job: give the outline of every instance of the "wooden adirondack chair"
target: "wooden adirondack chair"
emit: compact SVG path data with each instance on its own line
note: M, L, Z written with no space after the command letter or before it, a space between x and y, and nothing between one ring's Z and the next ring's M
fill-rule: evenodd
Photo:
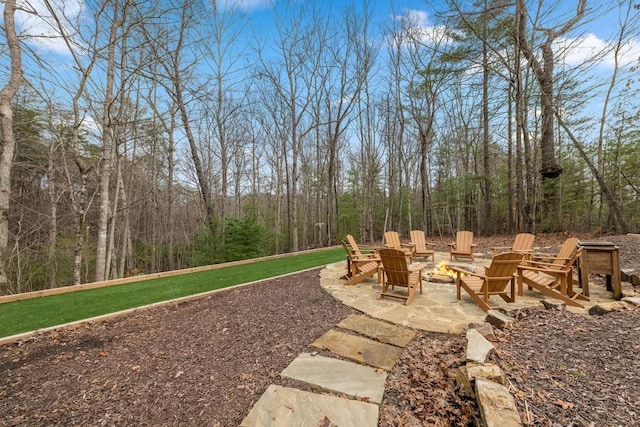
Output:
M427 258L431 257L433 262L435 251L432 249L428 249L427 245L434 247L436 246L435 244L426 242L425 233L421 230L411 230L410 233L411 242L414 244L414 257L423 257Z
M413 300L416 290L419 290L422 294L422 273L427 264L423 263L409 265L405 251L397 249L387 248L379 250L379 254L382 261L382 290L378 296L378 300L386 297L403 300L408 306ZM396 286L400 287L407 288L406 294L393 291Z
M358 256L352 252L345 242L341 241L344 249L347 255L347 273L342 277L348 280L343 284L346 286L356 284L378 273L381 260L379 257L369 256ZM378 282L380 282L380 277L378 277Z
M542 261L528 260L524 261L518 268L518 294L523 296L523 287L526 284L530 290L534 289L550 297L558 299L569 305L582 308L585 307L576 300L582 300L589 301L589 298L573 290L573 267L582 254L583 248L578 248L578 239L574 238L569 238L565 242L556 256L548 262Z
M579 243L578 239L574 237L566 239L560 247L557 253L534 253L532 256L532 260L540 262L544 262L560 266L564 265L566 260L572 257Z
M466 258L470 258L472 262L474 261L473 254L473 248L476 246L473 242L473 232L469 231L458 231L456 235L456 242L450 243L450 259L458 258L462 257Z
M388 231L384 233L384 246L387 248L391 248L401 250L405 252L406 256L410 258L411 262L413 262L415 258L415 246L412 244L402 243L400 239L399 234L395 231Z
M350 234L346 235L348 245L350 248L353 254L360 258L371 257L377 257L377 248L367 247L362 248L356 243L355 238Z
M523 254L512 252L497 254L493 259L489 267L485 267L485 274L470 273L466 270L452 266L449 267L457 272L456 284L457 292L457 299L461 300L461 289L464 289L479 306L485 311L492 309L488 302L491 295L495 295L499 296L508 303L515 301L515 279L514 274L519 264L522 260Z
M526 254L530 254L532 250L534 239L535 241L535 235L528 233L518 233L515 237L512 247L493 247L492 250L495 257L498 253L506 251L515 252Z

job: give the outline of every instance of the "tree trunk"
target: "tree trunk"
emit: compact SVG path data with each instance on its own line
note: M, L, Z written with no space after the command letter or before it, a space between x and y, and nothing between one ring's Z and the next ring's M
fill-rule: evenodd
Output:
M554 65L553 44L557 38L561 37L573 27L577 22L583 18L586 6L586 0L579 0L575 16L565 22L560 29L545 29L546 38L541 47L542 53L542 63L537 59L526 36L526 26L528 15L525 0L517 0L516 9L518 24L518 45L527 61L537 80L540 91L542 125L540 141L541 155L541 167L539 171L542 177L543 204L542 209L546 216L545 227L547 231L555 231L562 225L558 216L559 196L559 186L555 179L559 177L563 171L562 167L558 164L555 154L554 118L556 107L554 97L553 75Z
M15 139L13 131L13 116L12 101L18 90L22 76L22 64L20 44L15 29L15 14L16 0L6 0L3 12L4 26L9 55L11 71L8 82L0 91L0 129L2 137L2 148L0 156L0 295L8 294L9 284L6 268L9 227L9 211L11 188L11 170L13 165L15 146Z
M107 279L106 275L108 270L107 259L107 249L108 227L110 212L110 194L109 187L113 164L113 124L111 118L111 110L114 99L113 91L115 76L115 52L118 30L123 24L125 11L123 11L123 17L119 17L119 2L115 1L114 6L113 19L108 44L106 81L102 123L102 154L99 172L99 192L98 229L97 236L95 281L102 281Z
M484 198L485 218L483 230L486 235L491 235L493 232L491 174L491 167L490 169L491 160L489 126L489 75L488 52L486 37L486 23L485 21L483 29L485 36L482 41L483 83L482 95L483 99L482 115L483 129L483 181L482 179Z
M48 287L52 289L56 287L57 264L56 256L57 250L58 219L57 212L57 196L56 192L57 186L57 181L55 175L54 161L53 157L56 150L56 145L52 139L48 153L48 160L47 171L49 182L48 191L50 207L50 225L48 241L48 254L47 258L48 262L47 268L49 273L49 282Z

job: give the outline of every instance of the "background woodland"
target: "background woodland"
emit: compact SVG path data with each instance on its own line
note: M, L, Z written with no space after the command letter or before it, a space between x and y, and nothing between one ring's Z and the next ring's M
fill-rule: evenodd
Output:
M628 233L640 229L640 151L638 147L638 58L627 49L640 35L638 4L630 0L618 2L494 0L437 2L426 26L423 13L398 10L396 15L377 22L367 1L341 6L282 0L266 12L272 24L262 26L242 11L216 2L172 0L88 0L79 11L44 0L34 4L5 0L0 41L0 143L0 295L195 266L336 244L348 232L361 241L380 242L384 230L396 230L406 237L411 228L442 236L464 228L482 235L563 231ZM609 44L570 65L565 59L575 44L589 36L586 26L606 13L612 15ZM15 15L40 16L52 33L36 35L16 31ZM55 54L42 48L44 41L57 44Z

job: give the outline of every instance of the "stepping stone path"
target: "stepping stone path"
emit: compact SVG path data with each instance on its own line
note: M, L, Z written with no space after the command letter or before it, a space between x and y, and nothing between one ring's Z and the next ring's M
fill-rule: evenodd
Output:
M351 315L336 326L365 336L330 329L311 345L315 347L328 350L337 356L354 361L349 361L303 352L282 372L280 376L308 383L323 390L351 397L339 397L274 385L270 385L242 422L241 427L266 426L351 426L374 427L378 425L379 404L382 400L387 374L394 366L404 348L416 335L412 330L360 315Z
M392 345L378 342L371 339L333 330L330 330L310 345L315 347L328 350L337 355L354 361L360 363L384 369L388 371L392 369L400 355L403 349Z

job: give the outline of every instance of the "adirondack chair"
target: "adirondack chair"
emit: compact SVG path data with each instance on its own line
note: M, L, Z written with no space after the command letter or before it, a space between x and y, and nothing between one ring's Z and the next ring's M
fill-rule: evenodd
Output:
M423 257L427 258L431 257L433 262L435 251L432 249L428 249L426 245L430 246L435 247L435 244L426 242L425 233L421 230L411 230L410 233L411 242L414 244L414 257Z
M382 289L377 299L388 298L398 299L404 301L405 305L409 305L413 299L417 289L422 293L422 276L423 270L426 266L426 263L410 264L408 263L406 254L403 250L390 248L380 249L379 254L382 261ZM399 287L407 288L407 293L399 293L393 290L396 286Z
M578 300L589 301L589 298L584 295L573 290L573 267L582 254L583 248L578 248L578 239L574 238L570 238L565 241L558 253L550 262L530 260L525 260L518 268L518 294L523 296L523 287L526 284L530 290L533 289L542 293L547 296L558 299L569 305L581 308L585 308Z
M348 280L343 284L346 286L356 284L378 273L381 260L379 257L369 256L358 256L354 254L345 242L341 241L343 247L347 255L347 273L342 277ZM380 277L378 277L378 282L380 282Z
M461 300L461 289L464 289L479 306L485 311L492 309L488 302L491 295L495 295L499 296L508 303L515 301L515 281L514 274L519 264L522 260L523 254L512 252L507 252L496 255L489 266L485 268L485 274L471 273L466 270L453 266L448 267L457 272L456 282L457 296L457 300Z
M512 247L494 247L492 248L494 256L501 252L507 251L528 254L532 252L533 243L535 239L535 235L528 233L518 233L515 237Z
M472 262L474 261L473 254L473 248L476 246L473 242L473 232L469 231L458 231L456 235L456 242L450 243L450 259L452 260L455 258L470 258Z
M395 231L386 231L384 234L384 246L387 248L391 248L401 250L405 252L406 256L410 258L411 262L413 262L415 258L415 246L411 243L402 243L400 239L399 234Z
M563 265L567 259L573 256L574 252L578 246L579 241L576 237L572 237L566 239L560 247L556 253L533 253L531 258L535 261L541 262L552 263L558 265Z
M355 238L350 234L346 235L348 245L350 248L353 254L360 258L371 257L377 257L377 248L367 247L361 247L356 243Z

